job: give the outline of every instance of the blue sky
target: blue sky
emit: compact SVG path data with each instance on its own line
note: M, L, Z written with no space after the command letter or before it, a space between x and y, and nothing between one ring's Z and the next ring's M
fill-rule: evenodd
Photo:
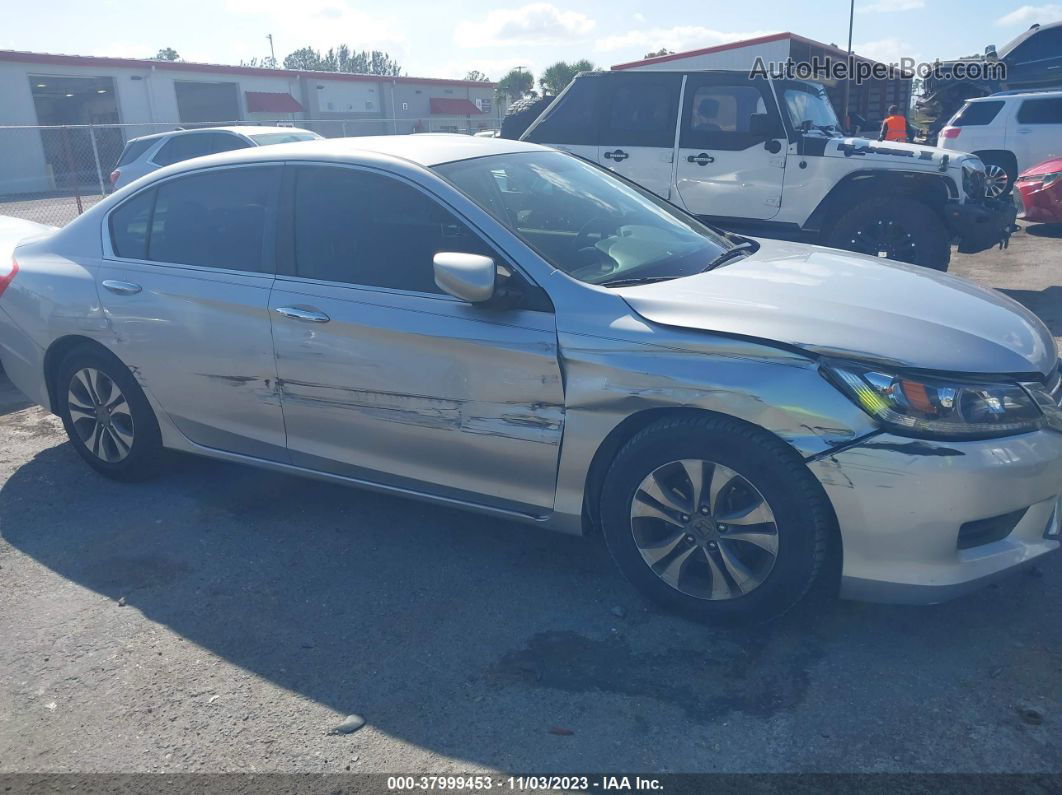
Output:
M307 44L322 48L345 42L356 48L383 48L396 57L408 75L462 78L469 69L478 69L494 80L515 65L536 71L555 60L588 58L601 67L632 60L663 46L676 50L708 46L761 34L788 30L825 42L846 43L849 0L764 0L681 2L677 0L586 0L578 3L465 0L461 2L434 0L181 0L130 2L126 0L52 0L46 3L21 3L7 12L0 34L0 48L77 54L148 57L162 47L173 47L187 60L229 63L269 54L266 33L273 33L278 57ZM986 44L1004 44L1031 24L1062 20L1062 2L1029 4L1007 0L856 0L855 51L880 60L950 58L982 51Z

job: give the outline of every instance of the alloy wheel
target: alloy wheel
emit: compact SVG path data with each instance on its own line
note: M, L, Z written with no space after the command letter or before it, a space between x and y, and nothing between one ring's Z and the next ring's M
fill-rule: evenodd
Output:
M1008 173L1005 168L997 164L986 164L986 196L989 198L997 198L1005 193L1010 183L1010 178Z
M106 373L94 368L83 368L75 373L70 382L67 398L71 422L78 437L89 451L102 461L111 464L119 463L130 454L134 441L134 426L129 404L118 385Z
M632 500L630 512L631 529L638 549L645 563L666 584L686 595L705 600L722 600L740 597L762 585L774 567L778 553L778 530L773 512L760 491L747 479L728 467L707 460L685 459L660 466L643 479Z

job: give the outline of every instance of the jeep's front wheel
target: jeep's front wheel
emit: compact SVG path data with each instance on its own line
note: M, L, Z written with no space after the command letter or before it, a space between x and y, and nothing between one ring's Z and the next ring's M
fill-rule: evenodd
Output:
M884 197L860 202L842 214L825 236L825 245L877 257L881 257L943 271L948 269L951 251L950 236L946 227L934 211L923 203L896 197Z

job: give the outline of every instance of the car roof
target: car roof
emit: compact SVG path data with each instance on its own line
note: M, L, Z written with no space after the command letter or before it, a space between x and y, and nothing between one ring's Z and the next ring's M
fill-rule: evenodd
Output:
M983 97L970 98L966 101L972 103L978 102L995 101L1000 101L1012 98L1049 98L1058 96L1062 96L1062 89L1030 89L1026 90L1010 90Z
M214 132L221 131L246 135L270 133L313 132L303 128L283 126L235 125L229 126L212 126L173 130L156 133L129 139L129 143L136 141L152 140L167 137L205 132Z
M322 160L347 161L386 158L397 159L428 167L444 163L493 155L532 151L546 151L547 147L515 140L479 137L460 134L410 134L406 135L372 136L324 139L249 148L211 155L183 162L191 164L191 168L200 167L208 162L212 165L269 160ZM166 168L167 173L175 173L181 164Z

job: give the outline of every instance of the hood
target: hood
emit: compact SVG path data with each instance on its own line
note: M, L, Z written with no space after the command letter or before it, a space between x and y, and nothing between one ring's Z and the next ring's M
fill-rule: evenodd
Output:
M944 372L980 373L1048 374L1057 360L1055 341L1038 317L1003 294L939 272L822 247L763 240L756 254L712 271L680 279L616 289L636 313L653 323L770 340L820 354Z
M1034 176L1062 172L1062 158L1053 158L1026 170L1021 176Z
M916 166L923 170L940 170L946 155L949 168L957 167L961 159L968 156L964 153L902 142L886 142L859 137L832 138L827 141L824 155L828 157L850 158L862 161L887 164L891 168Z

